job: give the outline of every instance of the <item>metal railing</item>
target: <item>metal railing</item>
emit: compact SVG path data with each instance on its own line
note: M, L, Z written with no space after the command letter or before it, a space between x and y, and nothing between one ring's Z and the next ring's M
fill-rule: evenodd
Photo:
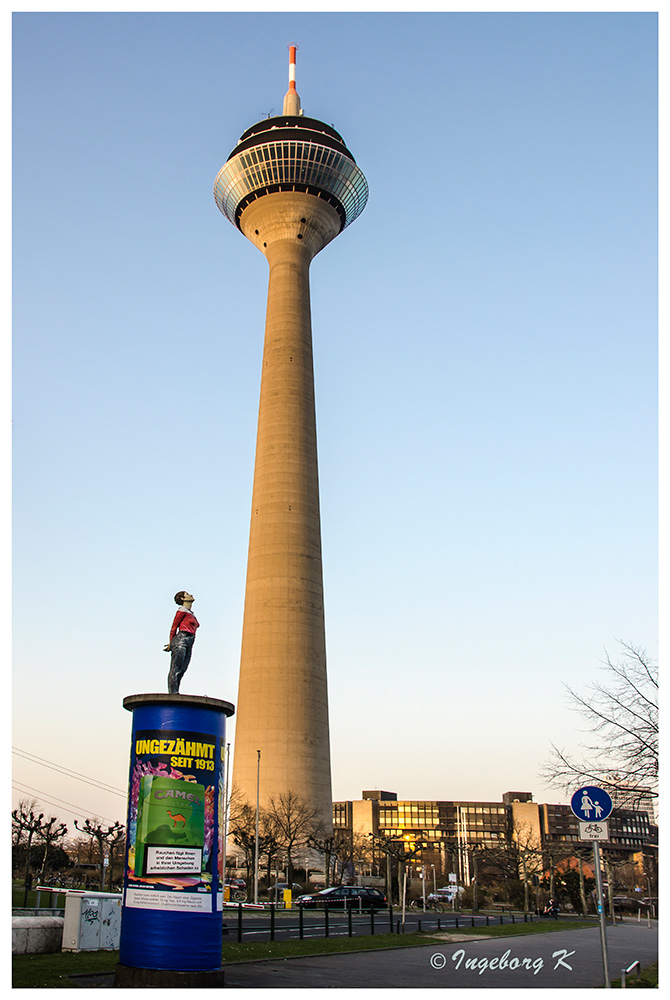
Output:
M511 912L504 914L472 914L458 913L441 915L414 911L406 912L404 923L401 909L391 907L383 908L360 908L356 906L329 906L307 909L308 920L303 906L294 904L289 910L281 903L274 903L254 905L239 903L235 905L228 904L224 911L225 935L236 934L238 943L252 935L257 939L262 935L265 940L275 941L279 932L283 937L303 939L307 929L310 936L328 938L333 934L354 936L354 932L372 934L386 933L403 934L410 929L422 930L435 929L439 931L459 928L534 922L538 917L530 912ZM233 918L226 924L227 915ZM291 921L291 914L298 923Z
M626 988L626 977L635 970L637 970L638 977L641 972L641 966L640 961L635 961L627 968L621 970L621 988Z

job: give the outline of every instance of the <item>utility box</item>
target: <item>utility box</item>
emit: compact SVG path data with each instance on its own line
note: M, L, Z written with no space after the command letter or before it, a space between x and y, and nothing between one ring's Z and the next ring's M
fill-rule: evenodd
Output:
M118 950L120 941L122 894L100 893L67 894L66 901L63 931L62 950L72 952L106 950Z

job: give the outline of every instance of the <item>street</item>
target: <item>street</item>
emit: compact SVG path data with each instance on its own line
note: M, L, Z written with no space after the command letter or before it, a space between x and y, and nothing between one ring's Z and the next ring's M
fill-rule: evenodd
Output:
M459 940L439 937L425 947L236 964L226 967L226 988L502 988L566 989L575 988L598 988L604 984L599 928L595 927L578 930L505 938L482 938ZM607 928L610 979L619 978L622 970L638 959L644 967L657 961L658 936L656 926L626 922Z

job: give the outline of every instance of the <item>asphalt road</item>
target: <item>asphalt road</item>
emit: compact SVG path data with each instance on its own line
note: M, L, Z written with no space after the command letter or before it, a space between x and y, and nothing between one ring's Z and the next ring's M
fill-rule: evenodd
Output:
M341 989L364 988L520 988L543 989L596 988L603 985L603 969L599 927L519 937L457 940L447 934L427 946L384 951L267 961L226 966L225 988L328 988ZM622 969L638 959L644 967L657 961L658 943L657 928L635 923L625 923L607 927L610 979L619 978Z

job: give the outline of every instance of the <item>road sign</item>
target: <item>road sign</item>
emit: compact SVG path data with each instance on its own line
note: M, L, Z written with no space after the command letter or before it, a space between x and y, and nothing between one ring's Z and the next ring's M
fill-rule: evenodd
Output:
M613 806L612 800L607 792L596 786L583 786L573 794L570 805L573 812L577 819L586 823L604 821L610 816Z
M592 821L588 823L579 821L579 832L580 840L585 841L605 841L609 839L608 821L603 822Z

